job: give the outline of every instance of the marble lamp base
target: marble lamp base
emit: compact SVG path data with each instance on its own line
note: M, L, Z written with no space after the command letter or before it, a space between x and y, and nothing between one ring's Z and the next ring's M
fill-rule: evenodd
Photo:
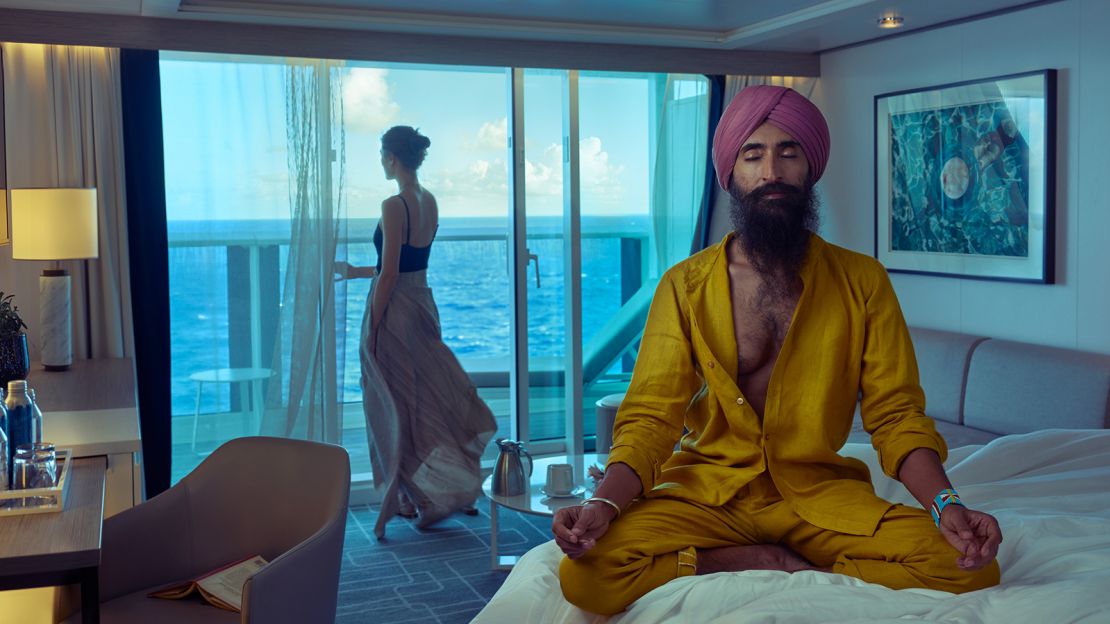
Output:
M40 313L41 361L46 371L60 371L68 369L73 360L72 349L71 305L71 278L65 269L44 269L40 277Z

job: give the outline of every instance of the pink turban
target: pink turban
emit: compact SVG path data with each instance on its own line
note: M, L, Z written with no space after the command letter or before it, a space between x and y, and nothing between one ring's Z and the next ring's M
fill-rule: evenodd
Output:
M820 110L809 100L790 88L767 85L758 85L742 89L726 108L716 129L713 145L713 161L718 181L722 188L727 190L740 149L755 130L765 122L769 122L790 135L800 144L809 164L811 181L815 182L821 177L828 159L830 147L830 138L827 124Z

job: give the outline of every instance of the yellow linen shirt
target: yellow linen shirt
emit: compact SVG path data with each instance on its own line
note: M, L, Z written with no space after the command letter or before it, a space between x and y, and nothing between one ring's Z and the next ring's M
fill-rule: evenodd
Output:
M948 449L925 410L911 339L886 271L875 259L832 245L813 234L800 274L804 288L769 381L763 423L737 385L738 357L734 331L726 249L731 236L669 269L662 277L652 301L630 387L618 411L609 463L624 463L637 473L647 496L677 497L717 507L765 470L783 497L804 520L822 528L855 535L872 535L890 503L875 496L866 464L837 454L850 434L857 398L862 391L861 414L885 473L894 478L903 459L916 448L930 448L944 460ZM681 450L673 450L681 435Z

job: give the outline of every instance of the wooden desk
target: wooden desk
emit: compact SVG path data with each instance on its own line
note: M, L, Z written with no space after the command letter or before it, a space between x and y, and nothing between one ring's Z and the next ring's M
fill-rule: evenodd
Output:
M76 359L67 371L44 371L39 363L34 363L28 375L28 385L36 391L37 402L44 413L50 411L74 411L116 409L126 409L137 410L137 401L134 362L129 358Z
M70 475L72 479L65 508L60 512L0 517L0 590L32 588L76 583L80 584L82 620L85 624L99 622L99 598L98 571L100 562L106 462L103 457L75 459Z
M109 517L143 501L140 437L133 361L128 358L105 358L88 360L76 360L67 371L45 371L36 363L28 377L28 385L35 390L37 403L44 414L43 439L53 443L59 448L70 448L76 458L100 456L107 457L105 516Z

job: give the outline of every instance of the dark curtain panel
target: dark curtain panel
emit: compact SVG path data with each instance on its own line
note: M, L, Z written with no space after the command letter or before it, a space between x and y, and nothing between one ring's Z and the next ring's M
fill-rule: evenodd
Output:
M0 49L0 189L7 189L6 166L6 150L5 127L4 104L4 86L3 53ZM7 220L7 212L5 211L0 217ZM3 202L0 202L0 206L7 205ZM8 228L0 228L6 232Z
M123 122L132 304L135 336L135 358L144 470L147 498L152 497L169 488L171 463L171 411L170 384L171 378L168 253L159 66L158 51L122 49L120 53L121 91Z
M713 144L713 137L722 114L724 106L725 76L721 75L707 75L709 82L710 108L708 118L708 139L706 145L707 152L704 188L695 236L691 253L695 253L707 247L710 243L709 238L710 226L717 184L712 156Z

